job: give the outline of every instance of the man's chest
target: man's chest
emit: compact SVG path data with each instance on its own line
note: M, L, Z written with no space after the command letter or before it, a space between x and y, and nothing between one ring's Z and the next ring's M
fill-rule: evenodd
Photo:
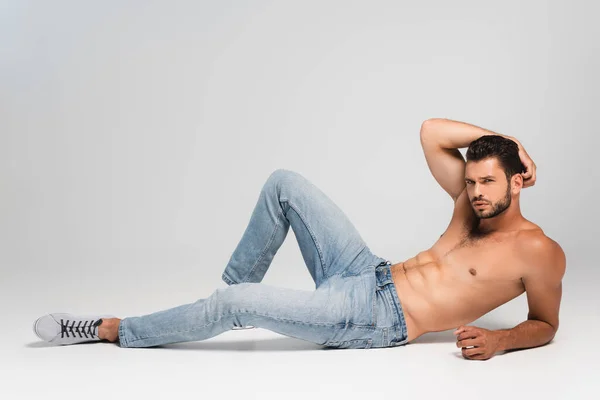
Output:
M515 250L514 240L485 239L476 241L461 238L457 242L438 249L439 261L442 267L450 274L456 278L469 280L482 283L487 282L508 282L522 285L521 279L524 267Z

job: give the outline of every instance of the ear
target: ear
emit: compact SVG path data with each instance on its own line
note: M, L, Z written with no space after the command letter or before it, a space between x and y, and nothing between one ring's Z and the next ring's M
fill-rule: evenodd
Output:
M511 190L514 195L519 194L521 190L523 187L523 178L522 174L518 173L511 178Z

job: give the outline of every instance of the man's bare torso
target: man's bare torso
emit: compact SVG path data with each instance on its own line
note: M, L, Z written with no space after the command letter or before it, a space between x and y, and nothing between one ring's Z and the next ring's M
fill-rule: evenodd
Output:
M392 265L392 275L406 319L409 342L425 333L451 329L471 322L492 310L524 293L525 288L521 279L526 267L515 249L517 245L521 246L544 235L543 231L535 224L525 220L515 231L492 234L478 239L471 238L467 227L472 216L469 212L470 206L466 197L463 201L463 218L457 213L447 230L432 247L403 262Z

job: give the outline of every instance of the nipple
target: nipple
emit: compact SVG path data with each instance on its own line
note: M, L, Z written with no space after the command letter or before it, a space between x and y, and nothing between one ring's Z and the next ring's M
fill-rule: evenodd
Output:
M474 268L470 268L469 271L474 277L477 273L477 272Z

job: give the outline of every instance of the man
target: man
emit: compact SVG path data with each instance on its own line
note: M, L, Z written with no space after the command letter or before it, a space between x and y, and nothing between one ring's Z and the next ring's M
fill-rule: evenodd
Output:
M57 313L42 316L34 322L34 331L42 339L59 345L107 340L123 347L148 347L177 342L203 340L231 329L258 327L332 348L353 348L390 347L404 345L425 333L455 328L456 343L465 358L485 360L504 350L540 346L552 340L559 326L559 310L566 259L560 246L544 234L540 227L524 218L520 211L520 190L535 185L536 165L516 139L465 123L446 119L429 119L421 125L420 138L427 163L435 179L454 201L454 212L448 227L432 247L403 262L393 263L373 254L345 215L320 189L296 172L280 169L271 174L262 189L248 226L221 277L228 287L216 290L207 298L143 316L120 319L112 316L81 316ZM260 283L291 226L294 231L304 259L316 287L314 291L281 288ZM511 329L492 330L466 325L526 291L529 309L527 320ZM467 147L466 163L458 149Z

